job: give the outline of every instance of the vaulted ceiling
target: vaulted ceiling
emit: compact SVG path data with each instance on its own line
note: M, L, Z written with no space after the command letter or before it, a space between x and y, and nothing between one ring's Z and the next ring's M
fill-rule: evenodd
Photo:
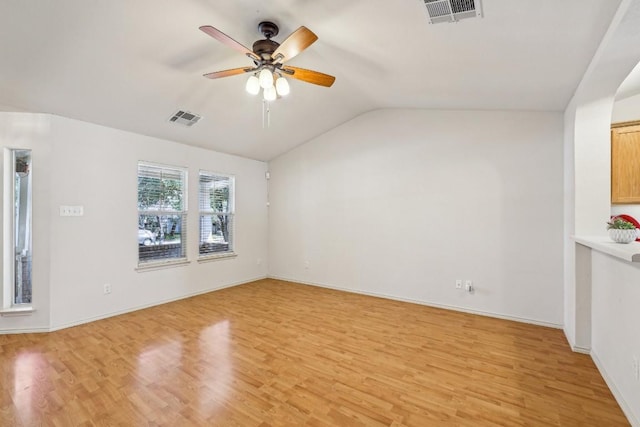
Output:
M51 113L129 131L266 161L369 110L392 108L563 110L572 96L616 10L620 0L565 0L561 1L507 0L482 0L484 16L454 23L430 25L423 0L179 0L55 0L2 0L0 10L0 110ZM290 79L291 95L271 103L270 127L263 127L262 101L244 91L247 74L209 81L203 73L251 65L249 59L198 30L200 25L212 25L246 46L261 38L256 25L265 19L279 24L278 43L302 24L318 34L318 41L287 64L335 75L336 81L331 89ZM204 120L192 127L180 127L167 120L179 108L202 115Z

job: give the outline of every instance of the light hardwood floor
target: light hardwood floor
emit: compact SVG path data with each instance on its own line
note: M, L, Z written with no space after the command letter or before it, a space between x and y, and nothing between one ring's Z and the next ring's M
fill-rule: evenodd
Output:
M48 334L0 335L0 424L4 426L42 425L199 426L444 426L610 426L629 425L589 356L571 352L561 330L552 329L268 279Z

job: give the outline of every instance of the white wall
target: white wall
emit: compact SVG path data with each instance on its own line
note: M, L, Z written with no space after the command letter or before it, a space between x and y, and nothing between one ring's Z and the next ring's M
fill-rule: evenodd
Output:
M616 388L615 394L634 426L640 422L640 381L635 379L633 371L633 358L640 360L640 341L639 337L640 317L640 264L626 262L592 250L592 288L593 292L592 309L592 343L591 354L611 387Z
M49 287L50 241L50 175L51 167L50 162L51 148L48 141L51 125L51 116L43 114L0 113L0 156L4 155L4 148L23 149L32 149L32 163L35 167L32 184L33 192L32 212L35 218L32 223L33 231L33 269L32 273L33 289L33 295L38 299L34 305L37 310L28 316L8 317L0 317L0 333L8 329L23 331L45 331L49 329L50 313L49 301L50 297ZM0 227L2 245L0 245L0 260L4 259L5 254L3 250L5 243L2 227ZM0 190L4 189L4 170L0 170ZM3 262L0 266L2 280L6 281L8 277L3 269ZM5 162L1 161L0 169L2 169ZM9 214L5 211L3 215Z
M267 276L267 252L266 163L233 156L51 115L51 129L41 144L33 147L34 189L42 186L48 189L48 196L43 202L37 191L34 195L34 284L40 291L34 292L36 310L49 310L50 320L38 323L38 327L55 329ZM137 271L137 164L139 160L188 167L188 257L192 262L186 266L141 272ZM197 263L198 240L197 184L199 169L236 175L235 249L238 254L237 258ZM84 217L59 217L59 205L84 205ZM26 328L14 318L0 318L0 332ZM112 295L103 295L104 283L112 284ZM49 249L38 251L38 245L48 241ZM42 287L45 282L51 296L49 301ZM46 150L48 157L46 161L38 161ZM13 141L9 138L2 143L11 146Z
M270 261L269 275L308 283L462 309L560 326L563 321L563 264L562 257L563 233L563 118L561 113L404 110L381 110L365 114L271 161L269 240ZM472 279L477 290L472 296L454 288L455 279Z
M612 115L612 123L617 123L631 121L636 121L640 120L640 94L639 94L625 98L616 100L614 104Z
M633 217L640 222L640 205L636 204L626 204L622 205L611 205L611 215L616 215L625 214L629 215Z
M576 322L576 294L575 243L572 238L575 233L575 173L574 148L576 108L573 102L567 109L564 114L564 210L564 262L563 323L563 327L566 336L571 346L575 348Z

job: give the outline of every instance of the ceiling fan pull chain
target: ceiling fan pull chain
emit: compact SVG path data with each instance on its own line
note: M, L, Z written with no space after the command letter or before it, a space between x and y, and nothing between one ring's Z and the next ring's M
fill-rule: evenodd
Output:
M270 126L270 107L269 102L263 99L262 104L263 102L262 115L262 125L263 129L265 128L269 128Z

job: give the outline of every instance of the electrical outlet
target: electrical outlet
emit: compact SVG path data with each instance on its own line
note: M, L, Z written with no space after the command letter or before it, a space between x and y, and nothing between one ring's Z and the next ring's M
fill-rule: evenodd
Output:
M455 283L456 290L457 289L462 289L462 280L458 279L457 279Z
M640 361L637 356L634 356L633 361L633 369L634 377L636 381L640 381Z
M113 291L112 290L111 284L107 284L109 283L105 284L104 285L104 295L109 294Z
M465 280L465 290L470 293L473 292L474 288L473 289L473 284L472 280Z
M304 262L304 267L305 269L309 269L310 265L309 261L308 260Z
M260 259L262 258L257 258L256 263L257 265L261 265L262 260Z

